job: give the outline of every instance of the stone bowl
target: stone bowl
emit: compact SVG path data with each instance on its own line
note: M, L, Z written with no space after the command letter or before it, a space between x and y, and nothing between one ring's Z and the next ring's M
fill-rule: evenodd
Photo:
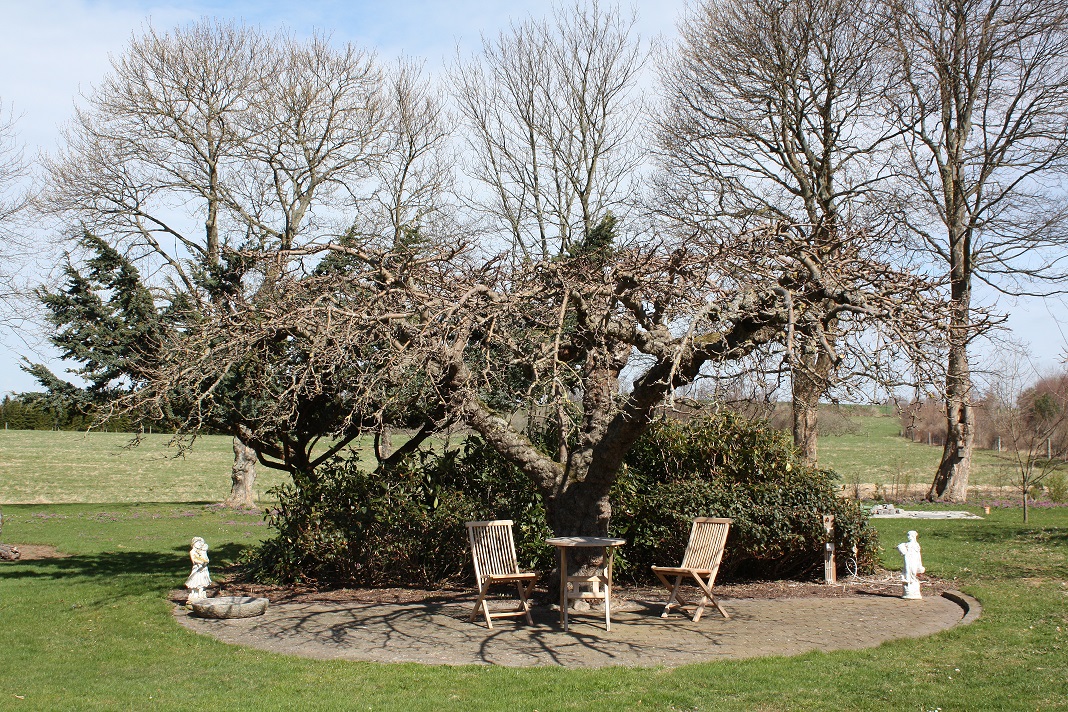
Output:
M199 617L221 619L247 618L264 614L269 604L268 598L246 597L217 597L201 599L190 604L191 612Z

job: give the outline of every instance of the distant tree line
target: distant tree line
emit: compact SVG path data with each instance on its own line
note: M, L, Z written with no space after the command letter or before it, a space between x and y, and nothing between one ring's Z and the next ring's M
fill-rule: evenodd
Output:
M44 394L30 392L6 396L0 404L0 419L3 423L5 430L61 430L72 431L88 429L93 423L94 414L83 412L71 403L63 404L53 402L47 402L40 396ZM132 425L126 416L115 419L106 426L108 430L129 431Z
M39 392L26 392L5 396L0 404L0 420L5 430L37 430L82 431L92 429L108 432L174 432L178 423L156 422L143 424L129 414L117 414L103 420L97 407ZM213 430L204 434L216 434Z
M1063 403L1068 403L1068 371L1047 375L1034 374L1024 381L1013 382L1009 389L1000 381L991 384L972 402L975 413L975 443L978 448L1001 451L1012 447L1013 429L1018 421L1036 432L1050 430L1043 436L1044 450L1055 452L1068 452L1068 424L1048 425L1061 414ZM901 408L899 415L903 436L916 441L929 441L933 445L943 446L947 434L944 404L939 398L920 398Z

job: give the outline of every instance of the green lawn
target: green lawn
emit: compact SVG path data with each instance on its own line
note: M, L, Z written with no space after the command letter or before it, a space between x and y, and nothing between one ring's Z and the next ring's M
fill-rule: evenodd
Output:
M130 434L98 432L0 431L0 503L153 502L218 502L230 491L230 469L233 461L232 438L220 436L205 436L197 439L192 449L179 458L176 448L168 447L170 436L150 435L136 448L127 448L131 438ZM278 471L258 467L259 482L256 489L262 494L288 476Z
M820 437L818 447L819 465L836 471L847 488L854 483L880 483L888 490L894 486L926 490L932 480L942 454L942 447L912 442L901 437L899 421L893 416L856 416L850 419L860 432L853 434ZM1010 484L1008 463L998 458L996 453L977 449L973 454L973 465L969 482L973 486L1006 486Z
M218 502L229 493L233 443L228 436L202 436L183 457L177 457L176 449L168 446L169 436L152 434L137 448L126 448L131 438L128 434L99 432L0 431L0 503L174 502ZM895 417L864 415L851 418L861 433L820 438L819 449L820 465L837 471L848 491L852 483L880 483L888 496L894 486L910 485L917 492L929 485L941 454L941 448L906 441L898 436L899 426ZM1004 466L989 451L976 451L971 484L982 486L1009 484ZM268 490L289 478L286 474L260 466L258 470L257 494L266 500Z
M674 669L617 669L593 670L462 668L303 660L230 646L188 631L174 622L166 594L182 585L188 572L188 541L196 534L209 540L215 571L268 532L259 515L205 507L227 494L231 442L226 438L204 438L184 460L174 460L161 435L135 450L122 450L123 434L0 432L0 501L82 500L75 504L5 504L4 542L53 545L70 557L0 564L0 710L224 709L583 710L599 709L708 710L981 710L1068 709L1068 509L1034 509L1031 525L1021 525L1019 509L998 510L983 521L878 520L888 567L901 562L893 548L909 528L918 528L928 572L950 580L982 602L985 612L978 623L925 639L890 643L871 650L697 665ZM920 470L937 460L938 449L909 444L897 438L893 419L863 418L865 433L822 440L823 461L849 473L892 475L896 457ZM279 474L263 471L260 482L279 482Z
M4 710L224 709L237 710L634 710L1047 710L1068 708L1068 509L1038 509L1030 526L1019 524L1019 510L996 510L986 521L878 521L890 566L900 562L891 545L903 540L906 528L918 527L928 572L951 580L981 601L985 610L979 622L925 639L893 642L870 650L696 665L675 669L609 669L584 671L376 664L291 658L227 645L185 630L172 619L166 593L181 586L188 571L188 541L195 533L211 541L213 566L220 566L265 532L256 516L209 509L200 505L5 505L7 542L52 544L71 557L0 564L0 702Z
M168 435L148 435L137 447L130 447L131 434L102 432L0 431L0 503L187 502L219 502L227 496L231 485L230 472L233 461L232 438L225 436L199 436L191 448L180 454ZM267 491L290 478L287 473L258 465L256 491L261 499L268 499ZM323 441L319 447L326 448L329 442ZM364 450L369 461L372 454Z

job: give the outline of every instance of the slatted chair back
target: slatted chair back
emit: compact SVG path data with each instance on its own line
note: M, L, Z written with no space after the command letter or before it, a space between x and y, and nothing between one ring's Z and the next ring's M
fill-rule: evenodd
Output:
M471 547L477 581L482 581L485 576L518 574L519 570L512 531L513 520L492 520L494 521L467 522L468 537Z
M717 571L723 555L731 519L719 518L697 517L693 522L689 541L680 567L701 571Z

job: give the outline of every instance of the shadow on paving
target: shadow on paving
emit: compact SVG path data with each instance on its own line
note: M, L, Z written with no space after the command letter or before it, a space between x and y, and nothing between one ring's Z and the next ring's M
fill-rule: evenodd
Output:
M643 602L613 615L612 631L605 631L603 612L591 611L573 616L569 633L563 631L557 611L543 605L533 608L534 626L519 621L497 622L491 630L482 622L468 622L472 603L456 601L391 604L335 602L273 604L263 617L229 620L199 619L176 607L176 616L183 625L227 642L280 653L317 658L460 665L600 667L607 666L672 666L715 660L771 655L793 655L815 650L833 650L871 647L896 638L930 635L960 623L964 612L959 604L937 595L910 602L900 598L858 595L844 598L741 599L721 601L732 617L726 621L713 611L696 624L685 618L660 619L660 602Z

